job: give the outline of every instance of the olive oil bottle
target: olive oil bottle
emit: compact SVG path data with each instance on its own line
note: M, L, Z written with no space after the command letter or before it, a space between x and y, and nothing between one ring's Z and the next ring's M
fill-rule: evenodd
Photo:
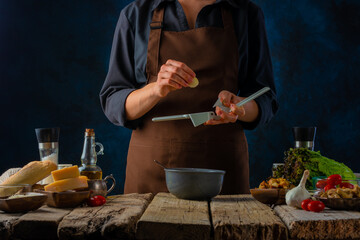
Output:
M102 179L102 169L98 166L97 165L97 155L104 155L103 151L104 149L102 144L97 142L95 142L95 133L93 129L86 129L83 149L81 157L81 161L82 165L79 169L80 173L80 175L86 176L90 179ZM96 153L96 146L100 146L100 150Z

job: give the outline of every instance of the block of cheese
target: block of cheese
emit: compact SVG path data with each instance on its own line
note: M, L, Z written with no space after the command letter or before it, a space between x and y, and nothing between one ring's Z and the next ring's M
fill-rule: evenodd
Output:
M88 186L88 181L87 183L88 178L85 176L81 176L74 178L70 178L57 181L54 182L45 186L44 189L46 191L61 192L69 190L74 190L78 189L87 188Z
M69 178L75 178L80 176L79 170L77 165L69 167L68 167L61 169L53 171L51 173L52 176L54 181L57 181Z
M57 165L51 161L32 161L26 165L16 173L4 181L1 185L7 185L28 184L33 185L46 177L50 175L51 171L55 170L57 169ZM0 187L0 197L9 196L17 192L19 190L15 188L13 189L1 189Z

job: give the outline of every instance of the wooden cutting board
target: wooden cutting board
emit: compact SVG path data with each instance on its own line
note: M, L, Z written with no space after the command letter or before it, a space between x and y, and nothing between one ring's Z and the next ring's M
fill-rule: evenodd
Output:
M279 216L289 229L290 237L296 239L360 239L360 212L350 211L343 211L327 209L320 213L310 212L298 209L285 205L275 206L275 213Z

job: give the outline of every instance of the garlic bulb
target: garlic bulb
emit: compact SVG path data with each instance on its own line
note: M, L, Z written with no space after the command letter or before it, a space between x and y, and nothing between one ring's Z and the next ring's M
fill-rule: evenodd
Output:
M311 197L309 193L306 189L305 186L307 179L309 175L309 171L307 170L305 170L303 174L302 178L298 186L294 188L287 192L285 197L286 199L286 203L287 205L299 208L301 208L301 203L302 201Z

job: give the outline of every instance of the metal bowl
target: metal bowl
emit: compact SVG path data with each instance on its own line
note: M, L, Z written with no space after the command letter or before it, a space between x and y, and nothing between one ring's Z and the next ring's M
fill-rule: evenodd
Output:
M223 182L225 171L221 170L206 169L196 168L165 168L166 185L170 193L181 199L194 200L209 200L219 194L221 190Z

